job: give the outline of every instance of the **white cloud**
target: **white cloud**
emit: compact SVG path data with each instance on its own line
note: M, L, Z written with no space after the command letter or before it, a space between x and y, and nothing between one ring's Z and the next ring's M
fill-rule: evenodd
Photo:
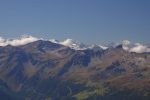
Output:
M5 46L9 45L16 46L28 44L28 43L33 42L39 40L38 38L28 35L24 35L19 38L17 39L5 39L1 37L0 38L0 46Z
M87 49L87 46L79 42L72 39L67 39L61 42L59 42L60 44L70 47L70 48L78 50L82 50Z
M55 39L50 39L49 41L53 42L54 43L59 43L59 41Z
M67 46L70 45L75 45L80 43L76 41L75 41L72 39L67 39L59 43Z
M123 40L122 43L124 45L130 45L132 43L128 40Z
M76 50L82 50L91 49L95 49L100 50L101 49L105 50L109 48L101 45L94 45L96 44L91 45L87 45L79 42L72 39L67 39L61 42L58 42L61 44L69 47Z
M130 52L142 53L145 52L150 52L150 48L145 45L139 44L141 43L136 43L135 46L129 49Z
M5 39L1 37L0 38L0 46L5 46L9 45L16 46L24 45L29 43L32 42L39 40L43 40L45 39L40 39L32 36L30 35L24 35L19 38L15 39ZM125 50L131 52L141 53L146 52L150 52L150 48L149 46L138 43L136 43L134 44L127 40L124 40L122 43L124 51ZM60 42L60 41L53 39L48 40L54 43L63 44L61 45L67 46L73 49L80 50L90 49L93 47L90 45L86 45L72 39L67 39L63 41ZM107 49L109 48L101 45L96 45L105 50L106 49Z
M138 43L133 44L129 41L127 40L123 40L122 45L123 45L123 49L130 52L142 53L146 52L150 52L150 48L148 46Z

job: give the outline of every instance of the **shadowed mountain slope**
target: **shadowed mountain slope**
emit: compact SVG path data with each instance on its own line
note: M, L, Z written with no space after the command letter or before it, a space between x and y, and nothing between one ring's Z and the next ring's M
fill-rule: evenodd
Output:
M11 100L11 98L19 99L24 100L84 100L144 100L149 100L150 98L150 53L134 53L125 51L121 45L115 48L110 48L105 50L101 49L97 49L75 50L60 44L54 43L49 41L37 40L39 41L32 42L25 45L17 46L12 46L8 45L6 46L0 47L0 76L1 82L6 84L0 84L0 97L5 98L2 100Z

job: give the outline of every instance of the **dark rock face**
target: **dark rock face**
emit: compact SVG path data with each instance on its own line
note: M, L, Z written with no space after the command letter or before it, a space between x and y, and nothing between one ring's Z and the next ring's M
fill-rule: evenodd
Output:
M126 71L124 67L117 61L113 63L111 63L113 64L109 66L105 68L107 69L105 70L107 73L115 73L113 74L117 73L121 73ZM108 71L109 72L107 72L107 71Z
M130 53L123 50L121 46L116 48L110 49L105 51L100 49L98 50L74 50L59 44L57 44L47 41L41 41L41 40L22 46L14 47L12 46L0 47L0 97L3 100L65 100L125 100L150 100L150 69L149 65L150 57L149 53L138 54L136 53Z

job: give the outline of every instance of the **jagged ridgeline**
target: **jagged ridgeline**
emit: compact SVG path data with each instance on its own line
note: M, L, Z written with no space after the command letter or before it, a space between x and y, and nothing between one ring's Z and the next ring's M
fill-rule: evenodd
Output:
M150 53L146 52L138 53L130 52L123 47L123 45L106 49L101 49L95 46L94 48L78 50L65 46L61 44L48 41L38 40L22 45L15 46L11 45L4 45L0 47L0 99L5 100L150 100ZM130 49L131 52L134 49Z

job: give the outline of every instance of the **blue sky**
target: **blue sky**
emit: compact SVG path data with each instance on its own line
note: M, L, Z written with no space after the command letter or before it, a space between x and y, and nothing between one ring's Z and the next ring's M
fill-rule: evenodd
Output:
M128 39L134 42L150 43L150 0L0 0L0 36L8 38L12 38L17 37L24 34L29 34L37 37L50 38L54 38L60 40L66 39L67 38L71 38L75 39L84 43L101 43L118 42L124 39Z

